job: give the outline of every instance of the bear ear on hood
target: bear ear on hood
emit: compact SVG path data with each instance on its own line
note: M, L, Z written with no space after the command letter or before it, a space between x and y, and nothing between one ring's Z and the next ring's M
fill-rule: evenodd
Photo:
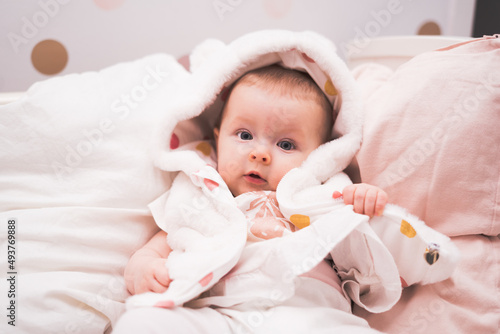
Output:
M226 45L222 41L215 39L207 39L195 47L191 53L189 58L190 62L190 71L193 72L197 70L201 66L215 53L220 52L226 48Z

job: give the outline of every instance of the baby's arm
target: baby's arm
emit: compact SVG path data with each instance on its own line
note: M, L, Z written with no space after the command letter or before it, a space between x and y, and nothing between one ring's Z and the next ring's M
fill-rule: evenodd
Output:
M159 231L149 242L133 254L125 269L124 276L126 282L127 288L131 294L137 294L150 291L160 293L165 291L168 287L171 281L165 264L166 259L171 251L166 242L167 233L163 231Z
M359 184L353 184L345 187L342 194L345 204L349 205L352 204L355 212L360 214L364 214L373 217L374 215L378 216L382 215L383 212L388 200L388 196L386 192L375 186L361 183Z

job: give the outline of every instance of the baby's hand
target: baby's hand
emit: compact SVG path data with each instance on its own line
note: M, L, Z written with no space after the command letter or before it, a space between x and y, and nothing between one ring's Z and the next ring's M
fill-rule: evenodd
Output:
M141 248L132 255L125 269L124 276L127 288L131 294L138 294L146 292L153 292L162 293L167 289L171 281L168 271L165 265L166 259L171 251L166 242L167 235L164 231L160 230Z
M128 265L125 274L125 278L127 282L127 286L132 294L138 294L146 292L151 292L162 293L167 289L171 281L165 263L166 259L149 256L140 256L135 259L134 263Z
M361 183L359 184L353 184L344 188L342 195L346 205L353 205L354 212L367 215L371 217L375 216L381 216L388 200L388 196L386 192L375 186Z

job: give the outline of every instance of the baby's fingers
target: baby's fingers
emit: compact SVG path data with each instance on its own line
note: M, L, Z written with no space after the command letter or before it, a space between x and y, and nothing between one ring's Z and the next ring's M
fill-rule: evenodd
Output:
M156 280L153 280L149 282L148 287L148 291L151 291L157 293L161 293L167 290L168 286L166 286L160 283Z
M377 198L375 206L375 210L374 214L377 216L381 216L382 215L386 205L388 202L388 196L386 192L381 190L380 189L377 193Z
M160 284L153 279L151 278L149 279L145 278L141 280L134 283L134 293L132 294L139 294L147 292L160 292L161 288Z
M354 212L361 214L366 214L365 209L366 196L368 192L368 189L362 183L355 188L353 196L353 204L352 202Z
M375 189L368 189L366 192L364 199L364 207L363 212L358 212L369 216L372 217L377 213L377 211L378 191Z
M353 184L344 188L343 193L344 203L347 205L353 205L354 212L367 215L371 217L375 215L382 215L384 208L387 203L388 197L386 193L378 187L366 184Z
M155 268L154 276L157 282L166 288L167 287L168 287L171 281L170 277L169 276L168 270L165 265L164 260L163 261L162 265L161 265Z
M348 205L354 204L354 195L356 188L357 187L353 184L348 186L347 186L343 189L342 194L343 199L345 204ZM334 197L335 199L335 195L334 193Z

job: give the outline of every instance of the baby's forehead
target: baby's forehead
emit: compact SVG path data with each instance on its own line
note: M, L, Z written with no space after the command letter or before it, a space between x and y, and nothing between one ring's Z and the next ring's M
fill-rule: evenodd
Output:
M294 80L290 80L290 78L281 78L261 76L251 73L245 75L235 83L234 87L243 86L241 85L253 86L268 91L272 92L277 95L284 96L293 96L305 98L309 97L312 94L318 94L315 89L321 90L312 79L308 82L304 80L300 81Z
M307 114L312 113L312 109L322 109L322 116L318 118L318 122L330 131L333 126L332 121L333 113L333 109L327 99L321 91L315 91L304 89L304 87L300 85L292 85L286 82L278 83L270 83L265 80L262 80L254 85L250 85L244 82L241 83L242 86L252 87L262 92L262 94L272 95L278 98L285 97L288 102L306 103L311 107L309 108L302 109L301 112ZM288 114L286 109L284 109L282 115L284 117L291 117L295 115Z
M321 104L309 96L302 98L291 96L287 93L281 93L266 89L257 86L244 84L235 88L232 98L228 102L227 106L224 111L224 120L245 121L252 123L255 117L266 122L265 126L278 128L282 129L284 125L298 130L304 123L310 124L317 124L318 130L322 129L326 119L325 115L327 111L323 110Z
M263 94L279 97L285 97L291 102L295 101L300 102L306 101L315 107L320 107L323 111L319 121L321 124L319 131L324 133L324 137L328 139L333 127L333 109L328 99L320 88L308 74L299 71L282 68L278 66L272 66L249 72L244 75L233 84L226 99L225 103L219 116L217 124L220 125L227 112L226 108L231 100L233 106L238 102L231 98L236 90L241 92L246 90L238 88L245 87L252 87ZM284 113L282 117L288 117ZM303 111L308 113L308 110Z
M306 101L322 107L321 99L323 94L306 89L303 85L295 85L285 81L279 82L270 82L269 80L257 79L249 82L247 81L240 81L235 84L228 97L228 101L235 91L239 91L243 90L242 87L250 87L260 92L264 95L271 96L278 98L284 97L291 101L303 102Z

